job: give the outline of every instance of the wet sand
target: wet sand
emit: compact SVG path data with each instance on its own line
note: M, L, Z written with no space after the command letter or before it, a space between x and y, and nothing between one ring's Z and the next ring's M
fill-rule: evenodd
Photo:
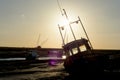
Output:
M12 70L13 69L9 70L11 69L7 70L4 70L0 72L0 80L42 80L40 79L45 80L64 80L66 76L70 75L64 71L63 63L61 63L57 65L51 66L47 63L40 63L38 64L32 64L28 66L30 67L21 66L21 68L19 67L18 66L15 70L15 68Z
M115 78L120 76L120 73L115 73L111 74L107 73L108 74L104 76L102 75L97 75L96 77L96 74L91 73L88 75L86 75L86 73L81 74L79 73L74 74L76 75L71 75L69 74L64 70L63 63L60 63L57 65L52 66L47 63L39 63L35 64L32 64L28 65L16 66L18 67L10 65L5 67L2 67L4 68L0 70L0 80L82 80L89 79L87 78L94 80L92 79L97 80L103 80L107 79L105 80L111 79L115 80Z

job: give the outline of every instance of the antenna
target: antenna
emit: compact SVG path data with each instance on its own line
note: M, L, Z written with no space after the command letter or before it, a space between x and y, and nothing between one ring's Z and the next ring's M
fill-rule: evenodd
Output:
M57 0L57 3L59 8L62 15L63 16L64 15L61 8L59 1L60 0Z

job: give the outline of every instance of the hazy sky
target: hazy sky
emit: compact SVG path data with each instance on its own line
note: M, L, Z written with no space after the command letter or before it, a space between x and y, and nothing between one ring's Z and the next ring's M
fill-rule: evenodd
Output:
M37 41L40 33L39 44L44 48L48 47L51 48L61 48L62 42L58 27L58 24L62 25L62 21L63 17L62 18L61 13L57 3L57 0L0 0L0 46L24 47L36 47L37 45ZM90 39L93 46L93 48L100 49L120 49L120 22L120 0L59 0L62 9L64 8L66 11L71 21L77 20L77 18L79 15L84 25ZM80 25L73 24L74 27L72 27L76 35L77 39L85 36ZM68 41L73 40L73 36L68 36ZM66 34L70 34L70 31L69 33Z

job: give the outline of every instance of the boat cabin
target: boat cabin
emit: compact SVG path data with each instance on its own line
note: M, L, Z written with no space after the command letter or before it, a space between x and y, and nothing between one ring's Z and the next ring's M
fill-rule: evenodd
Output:
M91 47L90 47L87 39L83 38L80 39L76 40L75 40L64 45L63 48L67 56L71 56L80 52L88 51L91 50Z

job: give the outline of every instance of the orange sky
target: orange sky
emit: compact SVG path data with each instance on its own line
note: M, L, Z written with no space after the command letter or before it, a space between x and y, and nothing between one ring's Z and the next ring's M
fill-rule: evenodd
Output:
M62 18L57 2L57 0L1 0L0 3L0 46L4 46L23 47L36 47L39 34L40 34L39 44L43 47L58 48L60 48L62 44L62 40L58 29L58 24L61 24L61 18ZM85 27L92 44L94 48L103 49L107 48L108 49L120 49L120 42L119 44L120 36L120 26L120 15L119 17L120 11L119 6L120 1L118 0L63 0L59 0L62 9L66 9L66 11L71 21L72 21L76 20L79 15ZM85 36L81 28L80 24L77 25L71 25L74 27L72 27L76 35L77 40L78 39ZM68 35L68 41L69 41L73 40L73 36ZM67 33L71 35L71 32Z

